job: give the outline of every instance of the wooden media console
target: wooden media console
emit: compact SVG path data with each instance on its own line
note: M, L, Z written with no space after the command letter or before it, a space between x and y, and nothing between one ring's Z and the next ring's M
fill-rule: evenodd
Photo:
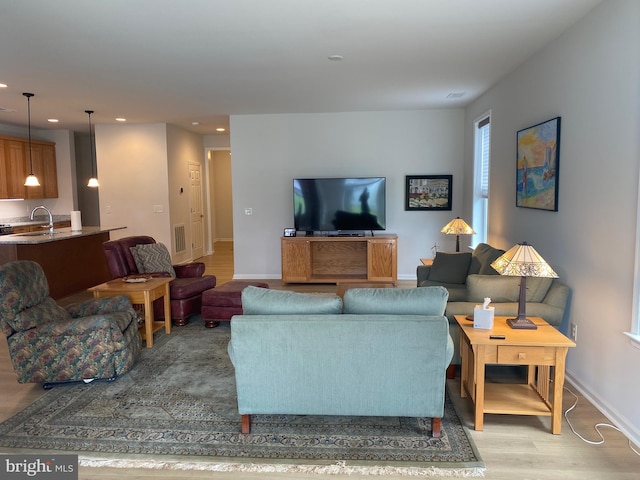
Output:
M397 235L393 234L356 237L329 237L325 236L281 237L282 267L282 283L318 283L369 282L391 282L397 286Z

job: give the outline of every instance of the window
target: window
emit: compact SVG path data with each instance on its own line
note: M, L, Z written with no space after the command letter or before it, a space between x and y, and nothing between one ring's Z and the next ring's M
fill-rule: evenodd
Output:
M490 112L480 117L474 124L474 192L472 210L472 227L475 231L473 245L487 241L487 222L489 187L490 149Z
M640 243L636 240L636 244L634 272L633 306L632 311L632 323L630 331L625 333L630 336L636 347L640 348ZM640 238L640 195L638 198L636 226L636 239ZM640 190L640 178L639 180L639 192Z

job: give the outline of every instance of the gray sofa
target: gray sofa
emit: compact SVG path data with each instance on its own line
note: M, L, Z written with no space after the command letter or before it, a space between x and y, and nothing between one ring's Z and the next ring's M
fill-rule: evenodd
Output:
M443 286L448 290L449 296L445 314L450 322L450 332L455 344L453 364L459 364L459 331L453 315L472 315L475 305L482 304L484 297L492 298L491 305L495 307L495 315L504 316L516 316L518 311L520 277L501 276L489 265L505 252L482 242L471 252L452 253L438 252L431 266L418 266L417 271L417 287ZM569 288L557 279L528 277L527 280L526 315L540 317L557 328L561 326L569 295Z
M453 354L453 345L444 311L448 294L443 287L416 289L348 289L343 300L336 295L318 295L248 287L242 291L243 314L231 318L231 338L228 349L235 370L238 410L242 417L242 433L250 433L250 415L255 414L381 416L432 417L432 435L439 436L444 407L446 371Z

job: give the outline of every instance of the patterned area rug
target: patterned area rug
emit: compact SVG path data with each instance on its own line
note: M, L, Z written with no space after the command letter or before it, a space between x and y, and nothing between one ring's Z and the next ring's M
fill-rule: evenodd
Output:
M237 410L233 368L226 351L230 333L228 323L214 329L206 329L198 317L184 327L174 328L171 335L156 334L153 348L144 350L135 368L115 381L59 386L47 392L29 407L0 425L0 446L6 454L19 449L75 452L81 456L81 466L145 466L149 468L263 471L299 471L321 473L397 474L432 476L484 476L484 465L466 429L462 426L450 401L447 399L441 438L430 438L430 419L422 418L259 415L252 416L252 434L240 434L240 417Z

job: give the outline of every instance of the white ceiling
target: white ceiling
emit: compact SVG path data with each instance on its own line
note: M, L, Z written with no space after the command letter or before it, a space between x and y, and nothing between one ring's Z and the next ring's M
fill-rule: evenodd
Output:
M592 9L600 0L131 0L2 0L0 7L0 82L9 86L0 90L0 108L14 111L0 111L0 123L22 125L27 124L27 101L21 92L32 92L31 117L33 128L88 130L87 108L94 110L93 123L113 123L118 115L136 123L170 123L201 134L214 134L216 126L228 126L228 115L426 109L466 105ZM343 61L329 61L329 55L343 55ZM446 98L449 93L465 93L461 98ZM51 117L60 119L58 125L46 122Z

